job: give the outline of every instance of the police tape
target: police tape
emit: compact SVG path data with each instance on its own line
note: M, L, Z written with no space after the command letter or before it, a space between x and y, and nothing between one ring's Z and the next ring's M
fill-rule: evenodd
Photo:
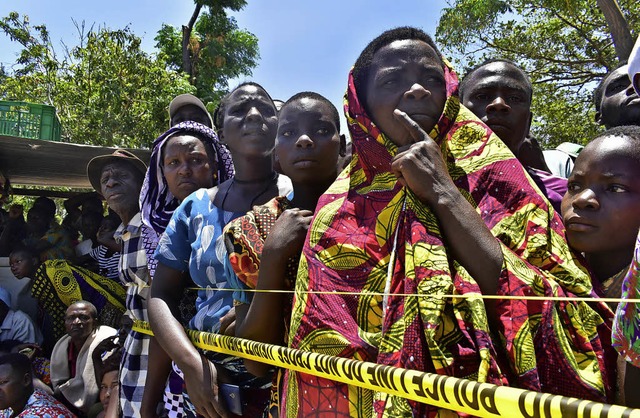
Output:
M640 409L633 409L573 398L472 381L464 379L428 373L293 349L229 336L190 330L185 331L196 347L208 350L240 357L368 389L382 392L438 407L482 417L515 417L530 418L553 417L600 418L640 418ZM135 321L132 330L149 335L154 335L148 322Z

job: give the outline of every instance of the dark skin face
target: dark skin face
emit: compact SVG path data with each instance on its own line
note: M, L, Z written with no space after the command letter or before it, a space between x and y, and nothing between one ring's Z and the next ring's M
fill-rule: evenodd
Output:
M596 113L596 121L607 128L625 125L640 125L640 98L633 88L631 81L628 76L628 66L626 65L617 69L606 78L603 87L603 94L600 106L600 111Z
M22 279L26 277L33 277L35 270L39 264L38 258L33 257L26 253L22 252L14 252L9 256L10 264L10 268L13 275L18 279Z
M344 153L342 142L329 105L315 99L303 98L288 105L281 110L276 145L276 151L283 173L292 179L292 183L323 184L335 180L337 173L337 160L340 153Z
M228 99L228 105L225 110L223 128L220 133L221 140L226 143L232 154L237 153L262 157L269 155L273 151L277 129L278 118L275 106L265 91L253 85L245 85L234 91Z
M96 313L90 306L84 303L76 303L69 306L65 314L65 328L67 333L76 347L81 347L97 326Z
M562 201L562 213L566 229L567 240L574 250L585 253L590 265L597 271L599 264L613 266L614 274L630 262L640 222L640 184L637 180L640 175L640 166L637 159L630 157L632 144L628 138L611 136L600 138L586 146L577 159L573 171L568 180L568 190ZM602 280L608 277L597 277Z
M138 198L142 184L142 177L131 164L123 161L108 164L103 168L100 180L102 194L110 207L126 224L139 210Z
M21 412L28 398L33 391L31 375L27 374L21 375L13 370L10 364L4 364L0 366L0 410L9 408L13 408L16 415Z
M213 174L214 165L210 160L205 147L200 139L192 136L185 135L171 137L164 146L162 159L163 171L169 190L178 200L182 201L191 193L201 188L210 188L214 185Z
M195 105L191 104L187 104L179 108L177 112L173 116L171 119L171 126L174 126L181 122L187 121L191 121L199 123L212 128L210 118L209 120L209 115L205 113L202 109Z
M402 40L392 42L376 52L367 76L365 106L370 117L383 133L394 143L399 146L411 144L414 140L394 113L396 109L404 112L426 132L430 132L436 124L442 112L446 98L446 90L443 65L433 48L423 41L417 40Z
M32 208L27 215L27 227L30 233L38 237L43 235L49 229L50 223L50 219L46 216L39 209Z
M492 62L478 69L472 74L467 82L462 103L492 129L516 156L530 128L532 115L530 110L531 102L530 94L527 89L527 84L522 74L510 64L502 62Z

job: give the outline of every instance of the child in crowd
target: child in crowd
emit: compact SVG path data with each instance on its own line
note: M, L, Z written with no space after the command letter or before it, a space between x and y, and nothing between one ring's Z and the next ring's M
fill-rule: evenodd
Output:
M563 199L562 210L568 242L573 249L584 254L596 280L608 298L638 299L639 295L637 259L632 259L640 225L640 184L637 180L640 176L640 126L619 126L606 131L591 141L578 156L572 173L568 181L568 191ZM618 307L614 324L613 338L614 346L628 362L625 387L627 395L640 384L640 345L640 316L635 303L623 302ZM627 396L625 401L629 406L640 405L635 396ZM616 308L617 303L611 303L612 308Z
M302 246L318 199L335 180L338 174L340 157L344 157L346 145L344 137L340 135L338 110L324 97L314 92L303 92L295 95L286 102L280 110L275 152L276 158L283 173L291 179L293 186L293 196L280 196L261 206L257 206L245 216L235 219L224 228L230 265L234 269L229 274L231 287L237 289L260 289L293 290ZM292 302L291 297L280 293L257 293L238 291L233 294L236 305L236 335L243 338L285 346ZM280 371L275 381L268 413L272 416L278 416L280 399ZM245 360L247 370L259 376L266 374L270 366L257 362Z
M562 210L568 243L576 251L583 253L596 281L601 287L607 297L620 298L623 278L626 274L630 264L637 234L640 227L640 184L637 180L640 175L640 126L622 126L609 129L591 141L580 154L568 182L568 190L563 199Z

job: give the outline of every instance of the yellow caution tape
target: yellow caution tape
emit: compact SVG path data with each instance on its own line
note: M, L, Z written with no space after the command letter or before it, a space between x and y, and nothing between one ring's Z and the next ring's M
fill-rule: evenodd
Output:
M640 303L640 299L629 299L623 298L601 297L596 298L588 296L584 297L572 296L527 296L505 295L486 295L472 293L468 294L457 294L427 295L431 299L437 298L444 299L466 299L509 300L557 301L574 302L594 302L617 303L625 302L632 303ZM188 287L187 290L211 290L229 292L234 292L239 291L247 293L311 294L316 295L347 295L351 296L358 295L376 296L383 297L388 296L409 298L414 297L428 297L424 295L413 293L392 293L374 292L366 291L357 293L348 291L317 291L309 290L305 291L276 289L250 289L199 287ZM147 284L128 283L124 286L131 287L152 287Z
M633 409L573 398L472 381L458 378L405 369L304 351L222 335L191 330L186 330L189 337L196 347L252 360L317 376L352 385L382 392L442 408L470 414L481 417L520 417L524 418L553 417L600 418L640 418L640 409ZM132 330L153 336L149 323L136 320Z

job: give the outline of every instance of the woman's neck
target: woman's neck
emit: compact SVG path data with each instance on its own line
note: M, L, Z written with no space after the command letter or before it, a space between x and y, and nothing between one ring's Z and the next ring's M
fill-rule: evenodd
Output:
M259 188L260 185L269 180L272 179L274 171L271 156L263 158L249 159L234 159L234 163L235 173L234 178L237 185Z
M633 246L627 251L617 251L613 253L584 254L587 262L596 279L601 283L605 281L630 265L633 255Z
M314 212L320 197L328 188L331 184L331 183L321 186L317 184L312 185L306 184L294 183L293 186L294 193L292 201L292 206Z

